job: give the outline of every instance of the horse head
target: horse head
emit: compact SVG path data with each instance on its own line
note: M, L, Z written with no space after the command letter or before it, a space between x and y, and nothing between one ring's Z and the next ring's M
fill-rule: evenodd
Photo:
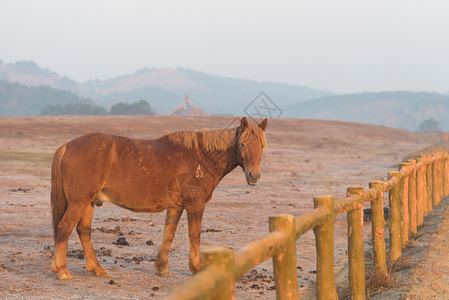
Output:
M258 125L248 123L247 119L243 117L240 122L237 150L237 161L239 166L241 166L245 174L248 185L256 185L260 177L260 164L264 147L266 147L265 130L267 126L267 120L266 118Z

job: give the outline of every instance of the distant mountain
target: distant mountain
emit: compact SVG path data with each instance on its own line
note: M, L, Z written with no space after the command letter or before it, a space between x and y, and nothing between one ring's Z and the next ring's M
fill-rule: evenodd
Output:
M43 86L47 86L58 89L68 90L78 94L86 96L89 92L87 88L81 84L67 77L62 77L53 71L39 67L34 61L20 61L18 62L5 64L0 62L0 81L2 80L15 83L16 82L28 86L34 87Z
M62 77L50 70L41 68L33 61L7 63L0 63L0 80L19 83L29 86L39 86L44 85L54 88L68 90L77 94L81 97L92 98L96 104L109 107L118 102L130 103L143 99L147 100L156 111L163 114L170 112L183 100L185 92L189 91L190 98L194 104L200 107L210 114L230 114L241 115L248 104L263 90L280 108L289 104L305 101L318 97L332 95L331 92L295 85L279 83L263 82L241 79L233 79L211 75L200 72L182 68L174 69L152 69L148 68L140 70L134 73L105 80L93 80L83 83L79 83L67 77Z
M303 86L280 83L266 82L262 82L250 80L225 78L187 69L178 68L177 71L187 76L201 86L193 87L189 90L190 99L196 104L212 114L229 113L237 115L242 114L244 110L259 93L263 92L284 111L284 107L290 104L302 102L319 97L333 95L330 91L318 90Z
M242 114L246 106L263 90L281 108L286 105L333 94L327 91L319 90L301 86L279 83L251 81L251 80L226 78L188 69L179 68L175 69L144 69L130 75L122 76L104 81L100 80L90 81L86 83L89 88L96 91L97 95L87 94L95 99L97 103L107 106L117 102L128 102L137 99L147 99L158 113L168 113L181 102L187 89L193 103L211 114Z
M125 92L148 87L158 87L166 90L183 89L187 89L197 87L199 87L199 84L192 80L187 76L174 69L163 68L159 69L154 69L146 68L129 75L125 75L105 80L91 80L85 83L85 85L92 89L106 94L110 94L116 92Z
M4 80L0 81L0 116L29 115L33 115L40 114L42 109L49 105L64 105L70 103L93 104L92 100L87 98L83 98L69 91L52 88L48 86L31 87L16 83L11 83Z
M245 115L245 109L262 90L283 112L282 117L312 118L358 122L392 127L414 131L422 121L432 118L438 121L442 130L449 130L449 94L398 91L393 92L366 93L343 95L336 95L324 90L318 90L303 86L279 83L227 78L183 68L174 69L162 68L155 69L145 68L134 73L105 80L90 80L82 84L66 77L62 77L53 71L39 67L35 62L30 61L11 63L0 62L0 115L18 115L39 114L48 105L64 105L71 102L76 103L96 104L108 108L117 103L133 103L142 99L147 101L158 114L168 114L184 100L186 90L193 105L200 107L209 114L222 114Z
M449 130L449 95L445 95L436 93L418 92L406 92L401 91L397 92L361 93L360 94L338 95L324 97L301 103L285 106L285 116L290 117L348 121L386 126L414 131L418 129L419 124L426 119L432 118L440 122L441 129L445 130Z

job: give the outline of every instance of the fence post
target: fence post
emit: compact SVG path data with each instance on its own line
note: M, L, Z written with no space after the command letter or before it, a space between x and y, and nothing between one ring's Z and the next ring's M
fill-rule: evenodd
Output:
M443 187L444 186L443 181L443 167L444 161L443 154L441 153L438 154L439 158L439 166L438 170L439 184L439 195L440 195L439 199L439 203L440 203L444 196L444 192Z
M421 155L420 157L422 160L423 164L421 168L421 174L423 182L423 190L422 194L423 200L422 202L423 218L429 214L430 213L427 198L428 200L427 191L427 166L428 164L427 155ZM424 218L423 221L424 223Z
M374 259L375 271L380 274L387 276L386 254L386 250L384 234L385 230L385 224L383 208L383 204L384 186L383 182L377 181L368 183L370 188L375 188L378 194L376 198L371 201L372 225L372 237L373 245Z
M432 197L433 207L434 207L438 206L439 202L438 182L438 169L437 156L434 155L433 157L432 168Z
M364 254L363 231L363 200L364 188L362 187L356 186L354 187L348 187L347 191L347 195L355 195L360 197L357 208L354 209L347 212L348 226L348 242L349 276L351 295L351 299L365 299L365 265Z
M318 197L314 197L314 208L323 207L327 208L330 214L326 221L321 225L314 227L317 255L317 274L316 278L317 282L316 287L316 291L317 299L325 300L328 299L338 299L335 285L334 262L334 196L322 196Z
M399 258L401 257L401 243L401 218L399 193L400 187L399 185L400 181L400 175L398 171L394 171L389 173L389 179L394 177L398 178L398 185L389 191L390 220L390 253L389 255L390 265Z
M417 221L416 200L416 161L414 160L409 160L409 162L411 170L409 177L409 211L409 228L411 233L417 233Z
M408 204L409 182L409 175L407 174L409 169L409 164L404 162L400 164L400 170L405 169L406 174L401 180L400 188L401 208L401 233L402 247L406 247L405 246L409 239L409 215Z
M443 166L443 198L446 198L449 194L449 156L447 152L446 152L444 153L443 154L444 161Z
M275 254L273 258L274 278L276 290L276 299L299 299L299 290L297 276L296 246L295 231L296 227L295 218L293 215L285 214L278 214L269 217L269 228L270 232L277 231L281 231L289 236L289 241L285 248L285 251Z
M423 208L423 198L424 184L423 177L424 179L423 172L423 168L424 162L422 158L417 158L416 171L416 216L417 214L416 220L417 226L419 226L423 224L424 211Z
M427 155L421 155L421 159L422 158L424 162L423 171L424 182L423 203L424 216L429 215L431 210L428 204L428 197L429 199L428 191L427 172L427 168L429 164L429 160Z
M201 268L210 267L217 268L217 272L224 272L226 275L226 282L222 282L220 288L220 292L215 295L214 298L215 299L223 300L234 299L234 289L235 281L234 277L235 261L234 251L228 248L220 247L216 248L212 248L201 250Z
M432 201L432 162L431 164L432 156L430 155L426 155L426 162L427 160L426 167L426 182L427 200L428 210L429 214L431 212L433 208Z
M437 188L437 192L438 198L437 196L438 202L438 206L441 202L441 198L443 191L442 193L443 188L441 174L441 153L438 153L436 154L437 158L437 179L436 184Z

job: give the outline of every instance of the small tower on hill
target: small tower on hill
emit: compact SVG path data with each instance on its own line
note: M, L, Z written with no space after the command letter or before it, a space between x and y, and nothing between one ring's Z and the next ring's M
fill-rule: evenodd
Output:
M190 100L188 97L188 92L186 92L185 96L185 100L181 103L170 113L167 115L175 115L196 116L204 116L208 115L205 111L200 108L195 106Z

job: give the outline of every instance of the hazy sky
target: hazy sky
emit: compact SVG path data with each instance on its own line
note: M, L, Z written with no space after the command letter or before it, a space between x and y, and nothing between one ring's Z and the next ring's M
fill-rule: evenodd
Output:
M184 67L222 76L299 84L341 93L388 90L418 90L444 92L449 91L449 1L418 0L358 1L336 0L284 1L146 1L42 1L2 0L0 12L0 59L7 63L22 60L34 60L41 66L80 81L97 78L103 79L125 74L147 67Z

